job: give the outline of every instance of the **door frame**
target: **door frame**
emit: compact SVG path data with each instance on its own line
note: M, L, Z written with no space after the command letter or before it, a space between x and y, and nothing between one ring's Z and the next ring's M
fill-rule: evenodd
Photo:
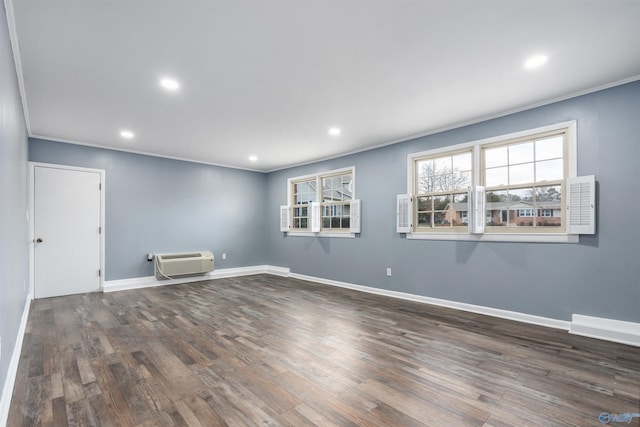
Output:
M31 300L35 299L35 218L34 214L35 200L35 173L36 167L42 167L74 171L96 173L100 174L101 189L100 194L100 225L101 229L100 238L100 267L101 273L99 279L99 292L103 292L106 273L105 268L105 203L106 185L105 180L106 174L105 170L71 166L67 165L54 164L28 161L28 207L27 216L29 231L28 241L29 245L29 290Z

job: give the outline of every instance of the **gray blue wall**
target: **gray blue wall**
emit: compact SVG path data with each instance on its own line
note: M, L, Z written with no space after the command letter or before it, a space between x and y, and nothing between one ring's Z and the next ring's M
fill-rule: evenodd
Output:
M0 8L0 336L2 340L2 350L0 362L0 393L5 382L20 323L28 292L28 255L28 232L26 216L27 206L27 135L8 30L4 3Z
M267 177L267 245L266 264L287 267L296 273L374 287L564 320L570 320L573 313L630 321L640 322L640 173L640 81L492 120L345 157L271 173ZM575 119L578 123L578 175L595 174L599 193L597 236L580 236L580 244L488 243L408 240L395 232L395 196L407 192L407 154L538 127ZM288 237L278 230L279 205L286 204L287 178L349 166L356 166L356 197L362 200L362 233L355 239ZM386 267L392 268L392 277L386 277Z
M157 253L208 250L214 251L216 268L263 265L265 249L265 220L262 214L265 204L266 175L259 173L89 147L36 139L29 139L29 157L31 161L101 169L106 171L105 278L111 280L141 277L153 275L153 263L147 262L147 252ZM222 252L227 254L227 260L222 260Z

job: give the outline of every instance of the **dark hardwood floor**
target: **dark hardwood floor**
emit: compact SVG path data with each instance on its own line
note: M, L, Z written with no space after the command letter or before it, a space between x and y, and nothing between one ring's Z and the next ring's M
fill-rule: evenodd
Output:
M640 413L640 348L575 336L561 331L269 275L243 277L105 294L99 293L37 300L32 303L7 425L84 426L309 426L599 426L599 413ZM640 426L636 417L630 424L610 424Z

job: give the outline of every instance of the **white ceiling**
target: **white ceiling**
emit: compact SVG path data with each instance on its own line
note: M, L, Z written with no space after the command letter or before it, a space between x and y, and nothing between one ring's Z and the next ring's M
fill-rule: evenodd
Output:
M268 171L363 150L498 115L640 77L640 0L444 0L440 1L366 0L191 1L117 0L6 0L24 102L30 136L264 171ZM529 56L542 53L549 57L547 64L537 70L526 70L522 65ZM158 85L166 75L179 80L179 91L170 94ZM125 140L118 135L125 128L135 133L133 140ZM336 138L326 133L333 125L343 130ZM248 161L250 154L259 157L257 162Z

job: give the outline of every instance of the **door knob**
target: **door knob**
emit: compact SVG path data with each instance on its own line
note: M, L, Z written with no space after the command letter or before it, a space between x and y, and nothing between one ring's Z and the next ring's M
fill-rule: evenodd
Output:
M36 242L38 243L42 243L43 242L42 238L37 238Z

